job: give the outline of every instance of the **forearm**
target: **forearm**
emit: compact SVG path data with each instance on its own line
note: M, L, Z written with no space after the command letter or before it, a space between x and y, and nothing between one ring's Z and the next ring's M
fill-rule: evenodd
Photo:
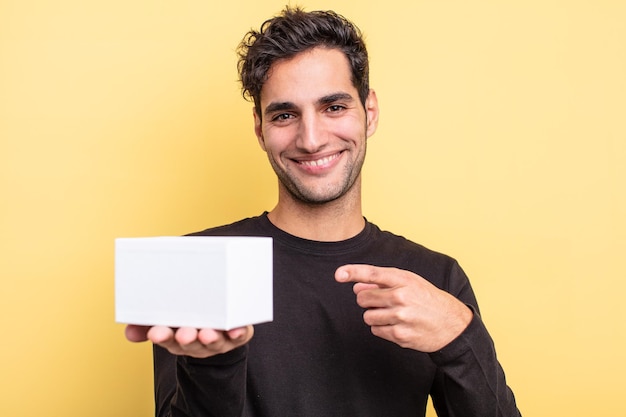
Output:
M439 368L431 393L434 405L440 417L472 416L481 417L515 417L520 416L513 393L506 383L504 372L497 359L493 342L477 312L474 310L474 317L465 331L456 339L441 350L430 355Z
M210 417L240 417L243 412L246 390L246 364L247 346L243 346L225 354L205 359L198 359L185 356L173 356L161 350L155 349L155 386L156 416L161 417L186 417L200 415Z

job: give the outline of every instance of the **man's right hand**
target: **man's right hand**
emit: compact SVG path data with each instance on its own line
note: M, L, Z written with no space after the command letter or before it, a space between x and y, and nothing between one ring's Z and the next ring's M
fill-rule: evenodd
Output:
M225 331L210 329L198 329L186 327L175 329L164 326L151 326L127 325L125 332L126 338L132 342L139 342L150 341L166 349L172 354L189 356L197 358L205 358L220 354L225 353L245 344L252 338L254 331L253 326L237 328Z

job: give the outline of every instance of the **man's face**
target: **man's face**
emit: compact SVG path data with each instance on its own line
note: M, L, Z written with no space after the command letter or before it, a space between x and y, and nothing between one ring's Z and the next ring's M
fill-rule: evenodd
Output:
M260 145L266 152L270 162L280 181L281 196L290 196L299 201L311 204L320 204L334 200L346 194L359 178L366 151L366 139L375 132L378 118L378 107L375 93L371 91L366 102L365 109L359 100L358 91L352 84L349 64L343 53L337 49L315 48L287 60L278 61L271 66L268 79L262 87L260 104L261 118L255 113L255 129Z

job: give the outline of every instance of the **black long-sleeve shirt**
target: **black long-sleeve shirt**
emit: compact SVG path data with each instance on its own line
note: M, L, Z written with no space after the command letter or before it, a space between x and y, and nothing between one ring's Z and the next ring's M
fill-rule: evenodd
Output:
M513 393L506 384L504 373L497 359L493 343L480 317L476 300L468 279L456 261L451 258L380 229L369 221L361 233L350 239L338 242L317 242L292 236L273 226L265 214L229 225L205 230L194 235L211 235L268 236L274 239L274 321L255 326L255 335L248 344L225 354L203 359L172 355L158 346L154 348L156 416L275 417L409 417L424 416L429 394L440 417L519 416ZM475 316L465 331L441 351L429 354L407 349L372 335L369 328L363 321L363 309L358 306L351 285L335 282L334 273L339 266L349 263L361 263L399 268L412 271L452 294L472 308Z

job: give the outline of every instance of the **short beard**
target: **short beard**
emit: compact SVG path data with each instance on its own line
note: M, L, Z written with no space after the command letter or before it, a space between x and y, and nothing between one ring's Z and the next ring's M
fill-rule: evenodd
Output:
M285 172L279 169L273 160L270 157L270 162L280 182L284 188L294 199L302 203L313 206L319 206L336 200L347 194L353 187L360 175L361 170L364 163L366 149L363 150L364 154L359 160L355 161L355 165L347 166L343 182L333 189L326 189L321 192L316 192L295 181Z

